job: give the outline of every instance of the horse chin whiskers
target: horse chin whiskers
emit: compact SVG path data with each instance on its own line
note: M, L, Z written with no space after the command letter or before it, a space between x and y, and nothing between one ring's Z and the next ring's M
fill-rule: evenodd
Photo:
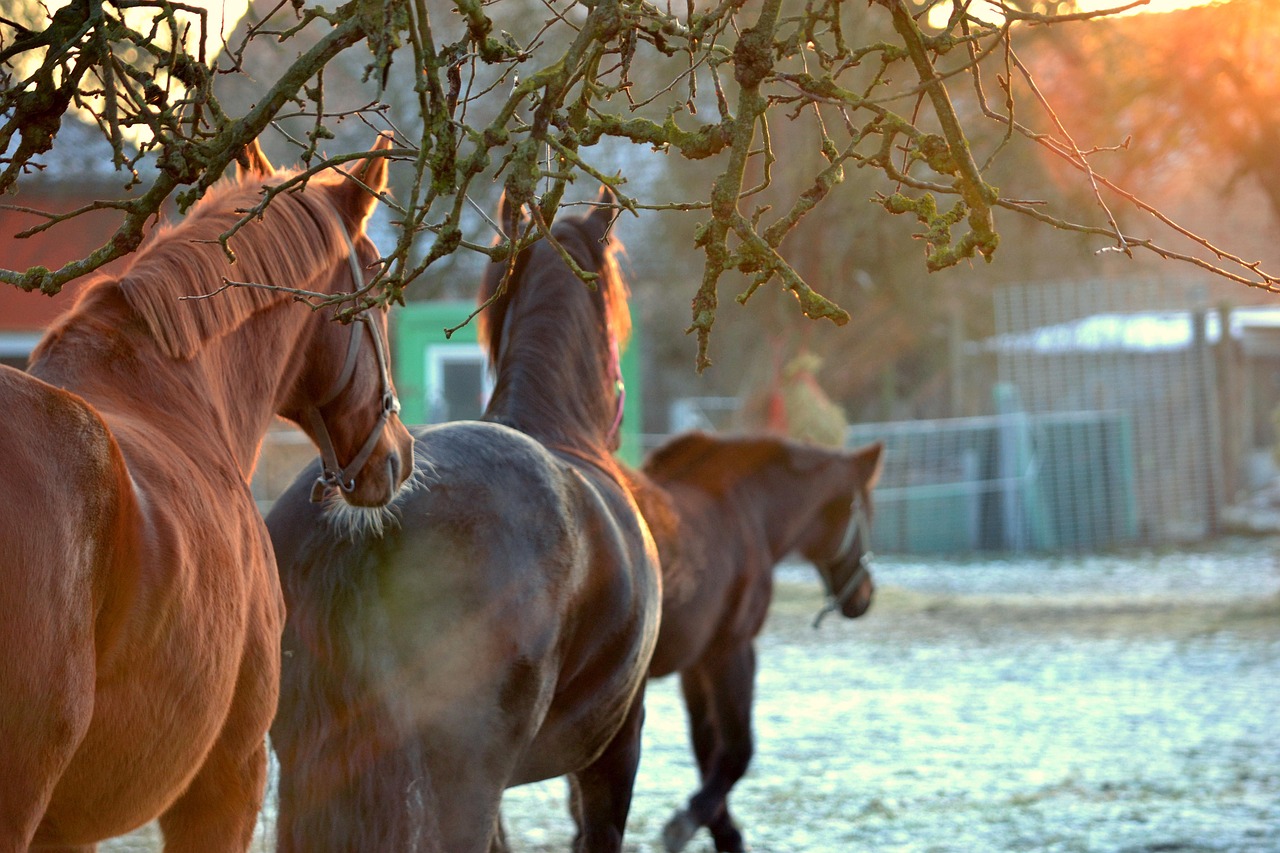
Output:
M399 525L400 520L392 505L380 507L360 507L349 504L334 491L326 496L324 512L324 517L336 536L349 541L354 541L361 538L378 538Z
M350 541L362 538L378 538L399 527L401 520L398 503L404 496L427 487L424 473L416 466L410 475L401 485L390 502L382 507L362 507L349 504L334 488L328 491L325 498L324 517L337 536Z

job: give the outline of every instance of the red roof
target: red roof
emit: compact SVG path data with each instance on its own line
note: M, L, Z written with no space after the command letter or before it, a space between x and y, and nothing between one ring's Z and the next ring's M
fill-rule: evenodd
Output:
M42 218L21 211L0 208L0 267L20 272L38 264L54 270L70 261L82 258L106 242L115 230L118 215L108 211L93 211L29 238L17 239L14 234L40 223ZM0 284L0 331L40 331L74 302L74 294L85 279L78 279L66 285L58 295L51 297L38 293L28 293L10 285ZM91 199L66 195L38 199L27 197L20 200L23 206L50 211L68 211Z

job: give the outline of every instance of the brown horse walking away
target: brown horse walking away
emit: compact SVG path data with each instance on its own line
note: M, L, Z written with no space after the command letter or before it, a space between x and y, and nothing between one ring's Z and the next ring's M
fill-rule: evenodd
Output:
M762 627L771 600L773 567L792 551L815 563L830 599L820 616L835 609L849 619L863 614L870 605L874 587L867 565L871 494L880 469L882 447L878 443L850 452L835 451L772 437L720 437L691 432L677 437L649 454L635 490L659 547L664 585L662 624L650 671L651 678L678 672L702 786L665 827L663 840L668 851L680 851L701 826L709 829L718 851L744 851L744 842L728 810L727 795L746 770L753 752L751 714L756 666L754 639Z
M339 172L313 178L305 191L281 196L230 241L239 261L231 266L215 239L260 200L262 186L277 179L254 145L246 158L251 173L213 188L182 222L155 235L120 275L99 278L39 344L27 374L0 367L0 448L6 473L0 485L0 851L92 851L101 839L123 834L158 816L169 851L245 851L249 846L266 779L265 735L276 704L283 609L271 546L248 485L265 431L276 413L294 419L327 442L348 468L339 475L347 501L363 506L386 503L407 475L412 439L396 419L384 363L364 338L366 325L381 342L386 322L381 312L347 328L273 290L236 288L207 299L183 299L216 291L226 278L326 292L348 291L365 283L351 277L377 255L362 230L374 201L360 184ZM374 156L357 166L353 177L376 190L385 185L384 159Z
M581 268L601 274L593 289L582 283L545 239L519 255L514 266L492 264L482 288L482 333L497 375L494 393L481 422L456 422L414 430L418 487L392 503L400 521L379 534L329 525L306 496L315 473L305 472L268 514L288 609L280 711L271 733L281 764L279 853L373 853L423 851L479 853L504 848L498 817L502 791L512 786L568 774L579 831L576 849L598 853L620 850L639 754L643 688L658 626L660 583L654 544L612 456L622 405L617 347L629 328L625 292L608 245L612 211L602 208L587 216L556 222L552 234ZM506 204L500 217L509 235L520 231Z

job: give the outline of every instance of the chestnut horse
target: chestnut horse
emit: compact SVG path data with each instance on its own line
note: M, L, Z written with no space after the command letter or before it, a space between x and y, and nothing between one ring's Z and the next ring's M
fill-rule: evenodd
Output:
M577 851L620 851L639 754L644 685L659 621L660 583L655 546L611 453L616 447L623 403L617 350L630 325L625 293L608 241L613 213L602 207L586 216L556 222L553 239L583 269L600 274L593 287L583 284L546 239L488 270L481 291L481 334L495 369L495 390L481 421L458 421L414 430L417 487L391 504L397 520L380 533L331 524L306 497L314 471L305 472L274 506L266 519L277 550L287 609L281 701L271 738L281 764L278 853L369 853L421 851L480 853L504 848L498 817L503 789L567 774L579 828ZM500 218L508 235L520 233L516 215L504 201Z
M125 833L158 816L169 851L246 851L250 844L267 774L265 736L276 704L283 608L271 546L248 485L263 437L276 413L294 419L334 449L345 498L358 506L387 503L406 475L412 440L396 418L385 366L365 332L382 342L386 320L380 311L346 327L272 289L234 288L204 299L232 279L331 293L363 285L363 267L377 255L362 229L375 201L360 184L381 190L386 176L382 157L364 159L353 172L313 177L305 191L280 196L229 241L239 260L230 265L217 238L259 201L264 184L279 180L254 144L245 159L245 173L212 189L179 224L156 233L120 274L98 277L35 349L28 373L0 367L0 451L7 471L0 488L0 851L92 851L99 840Z
M753 750L751 714L756 666L754 639L761 629L771 600L773 567L789 553L797 552L815 565L828 593L828 604L817 617L836 610L849 619L862 615L871 603L873 584L867 563L872 489L879 474L882 448L878 443L848 453L772 437L724 437L692 432L678 436L648 455L635 490L659 547L664 585L661 631L650 667L651 678L678 672L702 786L667 824L662 838L668 851L680 851L701 826L709 829L718 851L744 851L744 843L726 805L729 792L747 769Z

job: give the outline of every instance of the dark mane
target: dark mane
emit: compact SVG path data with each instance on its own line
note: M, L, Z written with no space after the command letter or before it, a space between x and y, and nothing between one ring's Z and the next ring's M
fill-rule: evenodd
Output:
M263 184L280 184L292 176L288 171L265 177L257 176L229 180L213 188L181 222L159 228L120 276L120 287L132 308L144 319L154 337L170 357L189 359L199 350L205 341L234 329L255 312L288 298L282 293L259 288L231 287L209 299L181 299L215 292L227 277L242 281L299 288L315 288L318 274L332 265L337 253L344 253L346 244L337 213L325 208L320 193L286 193L275 197L263 217L271 222L252 221L238 231L228 243L237 258L231 266L217 238L260 201Z
M643 463L643 471L660 484L673 480L696 486L710 494L718 496L725 494L736 484L769 462L785 456L783 444L775 439L719 436L714 438L699 431L679 435L652 451Z
M496 379L494 393L484 417L522 430L547 443L564 447L599 444L604 435L599 425L612 419L617 395L613 385L617 363L611 344L620 352L630 333L628 294L616 258L622 247L608 234L613 214L607 207L582 216L557 221L551 230L555 240L580 268L599 274L593 286L578 280L551 242L543 240L522 251L513 264L493 263L486 272L478 301L486 306L477 320L481 344L487 348Z
M668 477L686 471L694 465L703 461L720 446L704 432L695 431L678 435L652 451L644 461L645 471L654 477Z
M631 333L631 319L627 300L629 295L617 258L626 252L620 241L607 232L603 239L593 238L585 224L585 217L556 221L550 232L582 269L596 272L599 277L595 284L603 302L604 315L621 348L625 347ZM544 239L520 253L507 276L508 266L507 262L490 264L484 276L478 301L481 305L494 300L477 318L477 331L481 345L487 349L491 363L496 364L505 319L530 263L537 253L539 261L551 261L550 253L557 263L561 261L554 249ZM505 277L507 281L505 292L494 298Z

